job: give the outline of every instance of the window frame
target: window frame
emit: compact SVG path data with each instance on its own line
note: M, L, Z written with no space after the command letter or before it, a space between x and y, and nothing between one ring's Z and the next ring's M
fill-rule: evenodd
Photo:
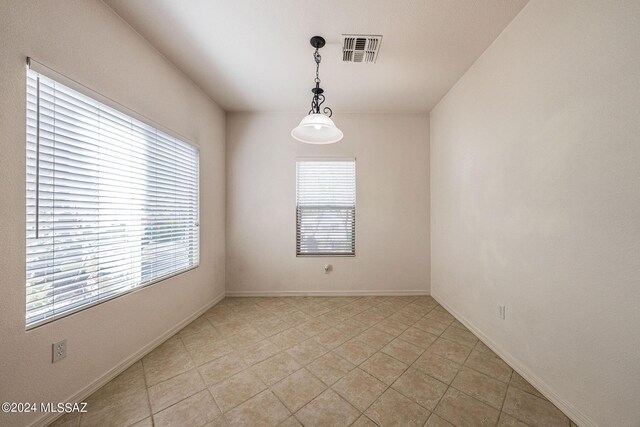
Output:
M29 323L27 316L28 293L27 276L27 250L25 246L25 330L29 331L115 299L141 290L170 278L176 277L200 267L201 251L201 228L200 224L201 218L201 180L200 147L197 143L159 124L145 116L67 77L28 57L25 73L25 99L28 82L28 74L29 70L81 94L132 119L163 133L191 147L195 153L194 173L196 180L196 189L195 194L197 198L195 207L196 217L196 231L195 235L197 244L196 262L185 268L177 270L138 284L130 289L123 290L107 297L96 299L88 303L79 305L71 309ZM28 132L26 116L28 116L29 107L25 104L25 136ZM25 164L25 179L28 180L28 165ZM28 217L28 205L25 203L25 217ZM27 146L28 142L25 138L25 157L28 150ZM25 202L29 201L29 197L25 191ZM25 231L28 231L28 220L25 224Z
M295 174L296 192L295 196L296 200L295 205L295 246L296 258L323 257L328 257L351 258L356 257L357 249L356 241L357 207L357 164L356 157L339 156L333 157L296 157L295 162ZM354 202L353 207L345 208L353 211L353 220L352 245L353 251L349 253L325 253L321 252L309 253L302 253L299 251L300 231L299 225L298 206L298 179L297 166L298 162L352 162L354 169L354 177L353 181L354 189Z

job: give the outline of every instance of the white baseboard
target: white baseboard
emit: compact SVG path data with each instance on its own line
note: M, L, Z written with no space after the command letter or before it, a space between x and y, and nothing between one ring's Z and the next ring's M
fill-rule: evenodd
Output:
M430 291L418 290L341 290L337 291L226 291L226 297L275 297L298 296L418 296L429 295Z
M539 391L551 402L556 406L575 423L581 427L596 427L598 425L573 405L562 398L546 383L539 377L529 370L524 364L503 348L498 345L487 336L468 320L453 308L440 299L437 295L432 295L435 300L455 317L459 321L472 332L486 345L499 356L519 374Z
M150 352L171 337L225 297L225 292L222 293L203 306L194 313L139 350L131 355L90 384L66 399L62 402L79 402L83 401L100 388L106 384ZM45 426L64 414L55 413L50 413L32 422L31 427L37 427Z

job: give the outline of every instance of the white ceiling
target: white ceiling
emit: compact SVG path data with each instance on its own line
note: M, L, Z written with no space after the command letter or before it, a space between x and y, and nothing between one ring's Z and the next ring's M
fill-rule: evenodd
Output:
M325 105L333 108L334 112L394 112L429 111L491 43L525 5L527 0L182 0L103 0L117 13L206 92L227 111L308 111L315 69L309 40L311 36L322 35L328 43L321 51L322 59L320 74L327 98ZM383 34L383 39L377 62L373 64L341 63L341 37L342 33Z

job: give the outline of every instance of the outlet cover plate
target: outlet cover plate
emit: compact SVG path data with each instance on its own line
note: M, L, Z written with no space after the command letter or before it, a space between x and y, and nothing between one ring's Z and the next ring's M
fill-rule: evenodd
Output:
M63 339L63 340L56 343L52 344L52 363L55 363L60 360L66 357L67 355L67 339Z
M505 310L506 312L506 308L505 305L498 305L498 317L503 320L505 320L506 315Z

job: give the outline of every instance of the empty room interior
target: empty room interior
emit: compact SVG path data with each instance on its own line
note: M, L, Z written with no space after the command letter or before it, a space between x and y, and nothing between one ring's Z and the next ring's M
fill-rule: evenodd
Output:
M0 0L0 404L0 426L212 426L640 427L640 0Z

